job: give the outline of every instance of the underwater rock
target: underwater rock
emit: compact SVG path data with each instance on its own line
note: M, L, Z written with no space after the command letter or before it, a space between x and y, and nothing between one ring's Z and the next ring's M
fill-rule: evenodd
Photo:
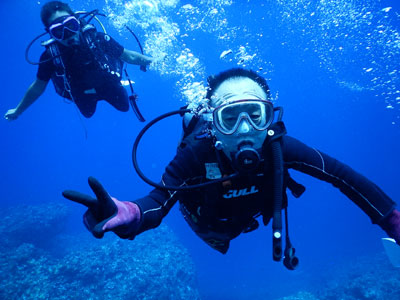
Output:
M400 272L390 264L384 253L375 255L362 257L351 261L342 263L329 271L325 275L327 279L325 284L316 286L314 291L304 291L287 297L281 298L278 300L330 300L334 299L347 300L377 300L398 299L400 294Z
M300 292L299 292L294 295L278 299L281 300L321 300L312 294L308 292L304 292L302 291Z
M82 228L82 234L72 236L60 232L54 237L64 248L63 254L58 253L59 245L44 249L36 246L34 238L30 239L32 243L25 243L16 236L11 244L0 243L0 299L50 299L54 300L69 299L79 300L102 299L116 299L120 300L139 299L200 299L199 293L196 286L196 277L194 265L187 250L183 247L170 229L165 225L161 225L157 229L146 232L137 237L134 241L122 240L110 233L100 240L94 238ZM21 237L26 238L23 224L19 224L13 232L21 233ZM34 222L26 220L33 232L38 232ZM43 220L37 226L53 222ZM39 208L27 208L31 213Z
M8 208L3 211L4 218L0 224L0 237L1 235L0 244L4 244L10 247L17 247L23 243L30 243L38 247L45 248L52 242L52 238L64 230L65 221L71 210L65 205L53 203L45 203L36 206L22 205Z
M335 276L330 281L325 289L321 290L318 295L320 299L332 299L355 300L377 300L398 299L400 294L400 274L399 270L393 267L383 252L374 256L369 256L361 257L338 267L332 275Z

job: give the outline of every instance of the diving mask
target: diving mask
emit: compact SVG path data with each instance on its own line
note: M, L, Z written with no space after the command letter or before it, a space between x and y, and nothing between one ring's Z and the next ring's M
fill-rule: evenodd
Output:
M57 19L50 25L48 30L50 34L55 40L60 41L65 40L69 38L80 31L80 23L78 19L74 16L68 15L70 16L67 16L61 17Z
M243 120L246 120L248 124L258 131L263 131L267 129L273 121L274 113L272 102L267 100L253 99L244 99L223 104L215 108L213 112L213 123L218 131L225 135L231 135L235 133Z

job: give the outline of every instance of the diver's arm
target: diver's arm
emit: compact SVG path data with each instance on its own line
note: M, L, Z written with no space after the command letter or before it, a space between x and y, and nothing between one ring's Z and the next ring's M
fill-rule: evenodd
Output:
M107 231L112 231L120 237L126 239L134 239L135 236L146 230L157 227L161 222L163 218L177 201L174 191L166 191L159 189L155 189L147 196L135 201L120 201L110 195L95 177L89 177L88 182L96 197L73 190L67 190L63 191L63 196L68 199L77 203L85 205L88 209L84 215L84 223L88 230L97 238L102 238ZM191 168L190 163L186 164L179 151L177 155L167 168L162 180L162 184L169 185L174 185L185 184L179 178L178 174L181 170L174 168L174 162L179 166L180 163L184 163L186 167Z
M176 202L179 192L158 189L156 188L148 195L140 199L132 201L139 206L142 216L140 226L138 230L138 234L149 229L159 226L162 220L167 214ZM187 184L184 178L194 178L196 173L200 172L198 165L194 163L199 161L195 154L189 146L184 149L177 148L179 149L174 159L168 165L162 177L160 185L173 186L183 186Z
M44 81L37 78L30 86L27 90L24 96L16 108L12 109L9 109L5 115L4 118L11 121L11 120L15 120L30 106L42 95L46 88L48 83L48 81Z
M395 204L379 187L362 175L358 173L345 164L315 149L309 147L297 140L286 135L283 139L282 147L285 166L303 172L319 179L330 183L336 187L349 198L367 214L371 219L373 223L381 225L383 220L385 219L393 212Z
M139 53L138 52L126 49L124 49L122 54L120 57L120 59L127 63L132 64L144 66L146 66L153 62L153 58Z

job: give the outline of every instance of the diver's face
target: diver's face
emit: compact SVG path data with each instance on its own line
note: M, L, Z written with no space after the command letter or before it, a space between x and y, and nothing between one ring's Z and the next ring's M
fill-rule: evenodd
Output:
M70 46L79 44L79 32L75 33L70 35L72 36L62 40L59 40L57 41L67 47ZM56 11L49 17L48 22L50 25L57 21L58 19L61 20L62 20L67 17L71 14L65 11Z
M249 99L267 99L267 95L258 83L247 77L229 78L221 84L215 91L211 99L211 106L216 107L223 104L238 100ZM225 154L230 158L232 154L237 152L242 145L250 145L256 149L261 149L263 143L267 134L266 130L262 131L255 130L245 118L240 123L235 133L230 135L224 134L217 130L214 131L217 139L222 142Z

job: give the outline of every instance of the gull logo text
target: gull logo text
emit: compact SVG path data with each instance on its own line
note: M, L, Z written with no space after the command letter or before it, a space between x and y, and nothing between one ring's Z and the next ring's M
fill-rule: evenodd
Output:
M248 188L237 190L229 190L228 193L227 193L222 196L226 199L234 198L242 196L246 196L248 195L257 193L258 191L255 186L252 186L249 191Z

